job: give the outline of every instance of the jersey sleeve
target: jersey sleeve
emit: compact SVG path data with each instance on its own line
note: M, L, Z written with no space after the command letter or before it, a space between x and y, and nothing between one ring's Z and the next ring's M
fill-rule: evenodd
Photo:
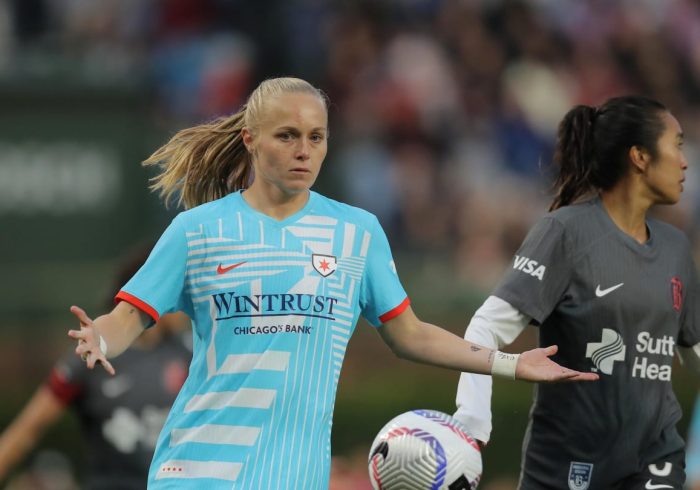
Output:
M46 386L57 399L64 405L69 405L83 392L87 376L90 374L86 364L78 358L74 353L66 356L54 365L46 382Z
M544 217L530 231L514 257L511 266L492 294L504 300L522 313L541 323L546 319L560 301L570 281L573 259L570 252L564 226L557 220L551 217Z
M376 218L374 218L369 229L370 237L360 296L360 305L362 314L370 324L377 327L399 315L409 306L410 302L398 276L387 237Z
M192 317L191 309L185 296L185 282L187 259L187 245L185 229L177 216L160 238L145 263L139 270L127 283L116 296L116 301L125 301L135 306L149 315L156 323L162 314L178 311L185 311Z
M688 283L685 287L685 292L682 284L672 282L673 287L671 293L681 299L681 326L678 339L679 346L686 347L693 347L700 342L700 284L698 284L698 276L695 264L688 250L687 257ZM673 298L674 304L677 298Z

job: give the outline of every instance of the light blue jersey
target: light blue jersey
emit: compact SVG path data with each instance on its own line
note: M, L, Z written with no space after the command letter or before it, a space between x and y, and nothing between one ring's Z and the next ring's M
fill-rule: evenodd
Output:
M149 488L206 489L328 489L330 468L330 437L336 388L346 348L360 313L375 327L405 311L409 302L398 278L386 236L375 217L365 211L334 201L312 192L304 209L280 222L252 209L238 192L179 214L166 230L142 269L129 281L117 297L135 305L156 319L164 313L183 310L194 319L194 355L189 373L160 436L149 476Z

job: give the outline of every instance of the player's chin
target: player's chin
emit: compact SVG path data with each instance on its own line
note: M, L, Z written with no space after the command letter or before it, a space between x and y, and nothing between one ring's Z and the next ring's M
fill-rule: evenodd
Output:
M671 206L676 204L680 201L680 197L675 197L677 198L668 198L656 203L657 204L663 205L667 205Z
M312 175L311 173L299 173L297 174L293 174L290 179L286 183L286 188L287 192L294 194L295 193L299 193L307 191L312 187L316 180L316 175Z
M675 205L680 201L682 192L683 192L683 188L682 184L678 184L678 188L671 189L664 193L657 202L657 204L668 205Z
M669 194L669 198L670 204L675 204L679 202L680 201L683 190L682 183L676 191Z

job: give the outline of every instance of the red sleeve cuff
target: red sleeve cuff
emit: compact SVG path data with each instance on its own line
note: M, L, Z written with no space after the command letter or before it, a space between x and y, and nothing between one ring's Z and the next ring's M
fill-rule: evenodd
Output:
M47 387L58 400L64 405L68 405L79 395L82 390L82 386L69 383L59 371L54 368L51 373L46 383Z
M115 302L124 301L136 307L147 314L156 322L158 322L160 316L158 312L154 308L138 298L122 290L117 294L115 298Z
M406 310L410 304L410 300L407 296L399 305L387 312L380 316L379 315L379 319L381 323L385 323L390 320L398 316Z

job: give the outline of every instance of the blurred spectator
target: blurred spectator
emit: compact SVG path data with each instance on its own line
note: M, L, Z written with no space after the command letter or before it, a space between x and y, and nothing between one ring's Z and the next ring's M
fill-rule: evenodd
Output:
M365 206L382 217L397 244L452 258L466 279L475 273L481 288L489 289L494 276L487 269L500 269L532 221L545 210L546 192L538 182L550 159L556 124L566 108L577 103L597 104L615 94L640 92L663 101L686 122L688 147L700 138L700 97L700 4L694 0L650 1L501 0L497 1L422 0L348 3L339 1L297 0L267 2L264 8L243 2L170 0L88 2L77 0L11 1L14 37L7 35L0 8L0 35L9 38L0 51L0 70L9 76L14 64L30 63L19 54L26 50L71 63L85 76L105 81L126 80L145 82L155 90L158 113L163 123L172 127L234 111L242 102L242 97L260 78L282 75L291 68L326 88L334 101L333 138L342 141L330 156L341 198ZM698 235L699 193L687 192L686 216L680 221L691 236ZM478 203L487 209L483 214L465 209ZM424 243L425 227L432 233L432 241ZM512 209L521 208L514 224Z
M163 42L152 53L152 70L151 75L157 87L159 112L165 117L175 121L187 121L207 119L217 115L234 112L242 104L247 93L252 79L253 63L253 50L249 41L241 36L229 32L199 37L174 38Z

